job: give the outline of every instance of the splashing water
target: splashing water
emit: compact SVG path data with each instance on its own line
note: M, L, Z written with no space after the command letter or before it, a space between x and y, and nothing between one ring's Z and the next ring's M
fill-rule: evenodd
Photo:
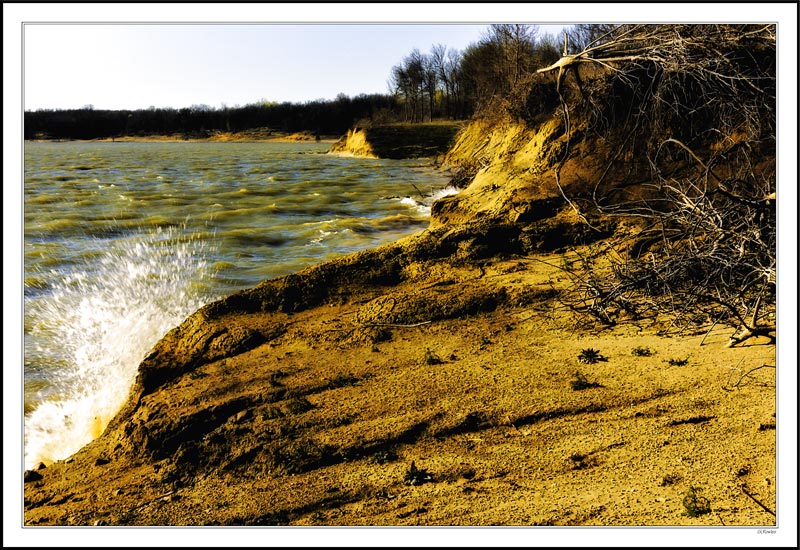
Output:
M169 330L212 298L203 283L209 276L204 254L206 245L187 237L180 237L179 230L159 230L142 236L103 243L109 248L101 256L75 270L55 285L51 294L28 305L31 326L30 337L37 341L36 350L38 363L58 365L48 393L25 419L25 467L30 468L41 461L47 463L66 458L98 436L123 404L134 381L140 361L155 343Z
M400 199L400 203L413 206L422 214L430 217L432 204L435 200L459 193L460 189L451 186L447 186L435 191L431 190L430 194L419 199L410 197L408 196Z

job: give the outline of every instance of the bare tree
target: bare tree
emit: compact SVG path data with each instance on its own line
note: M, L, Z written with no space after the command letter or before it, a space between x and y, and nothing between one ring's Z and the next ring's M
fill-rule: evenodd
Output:
M455 118L463 118L465 115L465 110L463 98L463 93L461 85L461 65L462 55L458 50L449 49L447 53L447 57L445 65L445 71L450 89L451 111L450 115Z
M436 76L437 82L441 84L444 100L444 111L446 116L451 116L451 90L450 73L448 69L447 47L442 44L437 44L432 46L430 55L431 67Z
M405 120L408 121L411 115L410 108L412 102L413 94L408 72L403 64L399 64L392 67L389 83L390 92L401 97L402 97L403 111Z
M422 63L422 75L423 79L422 83L422 87L425 93L428 97L429 112L429 121L433 121L435 98L436 100L437 84L438 80L437 75L437 71L434 59L430 56L422 55L421 59Z
M522 77L533 69L533 63L535 55L534 46L539 27L534 25L516 24L495 24L489 26L488 33L483 40L496 46L496 54L493 61L495 77L499 80L501 91L505 93L514 88Z
M578 52L599 44L609 40L614 30L621 25L611 24L576 24L567 31L568 37L568 48L565 54L569 54L570 50Z
M424 92L426 84L426 63L425 56L417 49L413 49L409 55L404 58L402 62L392 68L390 80L392 88L403 97L406 120L412 122L422 121L424 117Z
M550 34L543 34L536 42L534 53L534 65L538 70L538 68L547 66L557 61L560 57L560 51L558 47L557 39Z

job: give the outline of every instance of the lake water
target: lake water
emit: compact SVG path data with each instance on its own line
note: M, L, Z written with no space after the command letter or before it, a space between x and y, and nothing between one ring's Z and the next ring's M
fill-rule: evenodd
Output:
M326 143L108 143L97 142L33 143L24 145L24 347L25 467L65 458L99 435L124 401L136 375L138 364L160 337L202 305L229 293L334 257L392 241L427 227L432 199L454 191L446 188L448 176L434 170L427 160L378 160L328 155Z

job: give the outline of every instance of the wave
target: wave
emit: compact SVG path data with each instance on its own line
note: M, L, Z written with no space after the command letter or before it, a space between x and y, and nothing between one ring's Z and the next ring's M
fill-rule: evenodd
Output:
M133 383L141 359L166 332L211 299L195 281L211 276L204 257L204 245L190 238L176 238L175 231L157 229L136 240L122 240L108 244L111 248L84 270L76 270L56 285L46 297L26 304L29 311L31 329L26 347L34 351L39 366L59 365L49 373L47 395L33 411L26 415L24 425L25 468L66 458L99 435L124 402Z

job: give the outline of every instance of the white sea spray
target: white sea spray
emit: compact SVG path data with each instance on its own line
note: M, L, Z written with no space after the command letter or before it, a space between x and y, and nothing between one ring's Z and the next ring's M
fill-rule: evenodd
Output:
M202 281L209 276L201 241L178 237L178 230L155 230L133 240L110 241L106 253L62 280L48 296L31 305L32 337L40 339L39 352L45 361L48 354L61 365L51 385L53 393L24 419L24 464L28 469L41 461L47 463L68 457L100 434L125 401L135 379L139 363L149 350L164 334L211 298L203 291Z
M447 186L433 191L429 194L416 198L408 196L400 199L400 203L409 206L415 207L420 214L427 216L431 214L431 206L433 202L444 197L456 194L460 191L458 188L451 186Z

